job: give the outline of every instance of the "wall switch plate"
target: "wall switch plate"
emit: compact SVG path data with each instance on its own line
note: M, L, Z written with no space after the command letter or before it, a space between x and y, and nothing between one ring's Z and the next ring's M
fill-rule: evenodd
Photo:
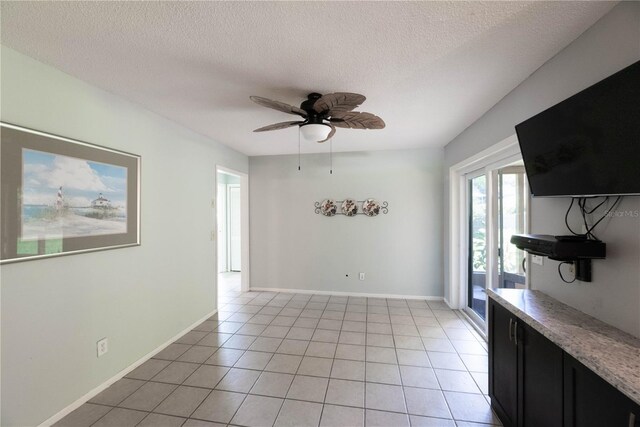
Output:
M217 200L213 199L211 201L211 207L214 208L216 207L216 201Z
M359 275L359 280L363 281L364 279L365 281L365 274L364 272L360 272Z
M108 352L108 339L105 337L97 342L97 357L101 357L102 356Z
M543 263L544 257L537 255L531 255L532 262L535 264L542 265L543 265Z
M215 231L211 231L210 238L211 241L215 241L216 236L216 232Z

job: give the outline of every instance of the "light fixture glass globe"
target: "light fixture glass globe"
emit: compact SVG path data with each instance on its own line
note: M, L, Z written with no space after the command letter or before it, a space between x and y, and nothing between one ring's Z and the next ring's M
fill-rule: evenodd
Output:
M323 124L307 124L301 126L300 130L303 136L306 140L318 142L326 139L331 130L330 126Z

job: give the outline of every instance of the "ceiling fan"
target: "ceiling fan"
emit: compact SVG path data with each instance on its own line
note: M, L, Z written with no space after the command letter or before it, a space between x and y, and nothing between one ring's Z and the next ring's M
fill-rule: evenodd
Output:
M299 125L301 134L308 140L320 142L324 142L333 137L336 131L336 127L358 129L381 129L385 127L384 121L379 117L371 113L352 111L366 100L365 96L354 93L339 92L322 95L314 92L309 94L306 100L301 103L299 107L257 96L251 96L250 99L259 105L287 113L301 116L304 120L282 122L269 125L253 130L259 132L283 129Z

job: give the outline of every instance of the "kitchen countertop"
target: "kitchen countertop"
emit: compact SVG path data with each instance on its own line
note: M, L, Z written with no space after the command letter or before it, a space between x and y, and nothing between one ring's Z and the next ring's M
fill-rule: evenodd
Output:
M552 341L570 355L607 381L640 406L640 339L633 336L562 303L539 291L511 289L488 289L487 294L521 319L531 327Z

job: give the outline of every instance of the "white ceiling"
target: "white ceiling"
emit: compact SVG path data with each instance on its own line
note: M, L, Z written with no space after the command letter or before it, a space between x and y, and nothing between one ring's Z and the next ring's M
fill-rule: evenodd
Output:
M249 155L297 153L297 128L254 134L251 130L275 122L293 120L297 117L260 107L248 99L253 94L297 105L313 90L322 93L344 91L363 93L368 99L358 110L372 112L386 120L385 130L338 129L333 145L334 151L347 151L444 146L544 63L582 33L614 6L615 2L181 2L1 2L1 43L158 113L200 133ZM304 143L303 152L327 152L326 144Z

